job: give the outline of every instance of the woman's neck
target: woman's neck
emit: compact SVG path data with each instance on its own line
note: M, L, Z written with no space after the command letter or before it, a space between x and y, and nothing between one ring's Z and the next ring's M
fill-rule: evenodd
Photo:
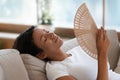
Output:
M68 57L69 55L62 51L63 50L58 50L58 52L57 50L55 54L58 54L54 56L53 56L51 60L52 61L62 61Z

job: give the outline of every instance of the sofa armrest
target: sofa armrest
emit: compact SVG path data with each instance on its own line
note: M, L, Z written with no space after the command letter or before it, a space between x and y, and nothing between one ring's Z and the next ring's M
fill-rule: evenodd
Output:
M29 78L26 70L20 55L19 56L19 52L17 50L13 49L3 49L1 50L0 51L0 65L3 71L3 75L5 79L6 80L29 80Z

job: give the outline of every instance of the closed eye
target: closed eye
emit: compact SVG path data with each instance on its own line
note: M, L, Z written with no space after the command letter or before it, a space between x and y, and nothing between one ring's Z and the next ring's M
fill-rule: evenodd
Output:
M49 31L44 29L42 30L45 31L47 33L49 33Z
M42 42L48 41L47 40L47 38L43 35L41 35L40 40Z

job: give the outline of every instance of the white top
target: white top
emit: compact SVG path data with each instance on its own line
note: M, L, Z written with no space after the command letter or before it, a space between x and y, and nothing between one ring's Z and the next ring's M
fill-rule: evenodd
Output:
M77 79L78 80L96 80L97 76L98 67L97 60L89 56L82 50L80 46L76 47L68 51L67 53L73 55L69 57L62 61L53 61L47 62L46 67L46 71L48 79L49 80L56 80L56 79L61 77L63 76L67 76L71 75ZM120 74L119 76L116 72L115 74L112 70L109 70L109 80L120 80Z

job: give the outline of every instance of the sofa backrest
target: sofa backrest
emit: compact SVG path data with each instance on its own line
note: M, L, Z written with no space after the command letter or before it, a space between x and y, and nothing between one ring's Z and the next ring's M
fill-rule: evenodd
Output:
M14 49L2 49L4 50L0 50L0 64L1 70L3 73L2 72L4 80L29 80L29 78L26 70L22 60L20 56L18 51Z
M117 65L118 59L119 59L120 51L119 42L117 32L114 30L107 30L107 34L110 41L110 46L108 52L108 59L110 64L110 68L114 70Z

